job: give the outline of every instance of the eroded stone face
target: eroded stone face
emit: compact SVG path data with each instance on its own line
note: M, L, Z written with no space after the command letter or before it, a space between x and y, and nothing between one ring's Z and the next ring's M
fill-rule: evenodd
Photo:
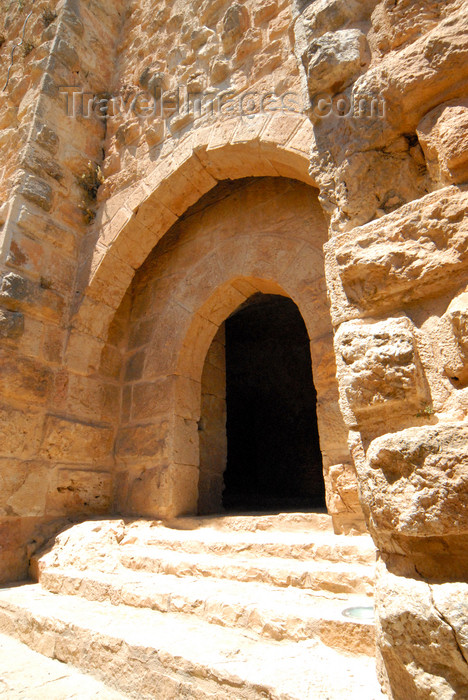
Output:
M468 379L468 292L463 292L452 300L445 314L441 319L441 327L444 334L444 344L442 348L442 354L444 361L444 368L447 374L457 386L464 387Z
M117 467L118 507L124 508L129 494L136 511L154 514L154 507L194 508L197 411L194 386L195 344L207 342L225 313L257 289L243 277L267 277L266 288L281 276L293 296L303 299L321 384L320 423L325 440L331 510L345 517L356 505L342 419L337 402L325 286L336 332L336 360L343 415L362 443L356 461L364 503L384 556L397 554L414 565L411 547L441 553L437 576L449 577L448 560L460 553L453 540L466 531L465 479L468 360L466 292L468 280L466 102L468 24L465 0L317 0L310 2L203 0L137 4L130 13L122 0L105 5L96 0L91 14L82 2L67 4L49 27L41 20L42 5L35 5L28 28L32 51L15 59L0 111L0 237L2 245L0 332L2 347L0 392L2 576L24 577L27 561L26 540L37 541L51 516L89 513L93 495L97 513L111 507L111 472ZM318 184L320 202L330 221L330 239L326 246L326 280L318 275L322 243L309 245L310 232L322 230L317 214L301 216L307 207L300 198L281 208L275 194L269 204L274 223L258 207L241 221L237 236L231 236L233 219L250 211L241 195L214 236L205 236L208 209L191 243L176 252L180 268L164 267L174 252L169 243L160 266L168 273L157 289L138 290L132 310L124 296L136 271L171 225L221 179L279 175ZM180 84L196 90L295 93L298 112L321 89L354 105L351 114L343 115L270 114L236 120L227 114L199 121L194 111L175 113L168 107L151 122L126 114L120 118L68 120L58 86L78 84L91 94L134 86L174 97ZM465 679L445 621L458 631L461 626L444 608L418 596L417 624L408 620L412 580L400 606L388 611L380 598L382 620L393 619L380 643L395 699L465 696ZM15 4L7 8L0 49L2 83L25 17ZM77 183L89 161L101 165L105 178L97 201L83 210L83 193ZM192 328L187 321L216 283L242 277ZM164 417L151 422L157 412L174 414L176 404L179 442L168 447L184 463L172 471L165 469L168 453ZM261 236L247 252L243 237L255 221ZM163 331L151 337L146 317L152 307ZM187 331L182 364L172 351L183 335ZM180 372L177 390L162 382ZM128 346L129 313L143 317L132 325ZM87 223L98 212L93 229Z
M342 89L364 69L369 62L370 56L365 35L359 29L351 29L325 33L319 38L310 42L304 60L308 78L308 87L311 95L315 95L331 88Z
M386 667L387 678L381 677L385 688L395 700L406 700L411 697L417 700L434 700L465 697L468 692L468 666L466 660L468 652L468 641L466 633L467 601L467 583L453 583L431 584L391 573L384 566L379 565L376 587L376 602L379 612L377 631L379 649Z
M466 211L468 203L468 194L465 188L451 187L406 206L384 218L355 229L352 233L339 236L326 244L330 258L330 288L332 300L332 316L336 321L358 315L370 315L377 312L402 307L406 304L443 293L459 286L467 272L468 260Z
M461 423L411 428L377 438L372 442L367 451L365 468L361 474L363 494L371 513L375 527L379 530L393 531L408 536L430 537L436 535L464 534L468 532L468 425Z
M417 132L426 157L428 168L434 182L441 185L466 182L468 178L468 147L467 142L468 112L468 99L459 99L438 106L427 114L418 125Z
M337 359L337 369L341 390L341 410L350 425L374 418L376 413L384 411L399 412L416 412L418 407L426 400L427 394L411 322L408 318L403 317L371 322L349 321L342 324L335 336L335 348Z

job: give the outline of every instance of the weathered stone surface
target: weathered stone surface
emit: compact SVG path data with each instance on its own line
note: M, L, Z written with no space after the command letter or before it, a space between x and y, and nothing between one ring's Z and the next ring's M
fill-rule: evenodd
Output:
M468 99L461 99L452 101L439 106L428 113L418 125L417 133L425 155L428 169L435 184L441 186L454 183L468 182L468 144L467 140L468 114Z
M466 213L467 20L465 0L298 0L294 2L205 0L168 2L155 9L151 3L93 2L92 12L79 0L71 0L47 28L43 6L35 4L28 18L24 57L17 52L10 71L10 49L21 34L25 15L20 2L6 6L0 49L0 73L9 77L0 108L0 232L2 249L0 338L3 342L0 425L3 481L0 578L24 576L28 558L55 512L82 514L111 507L109 483L117 437L116 507L156 515L197 509L197 483L220 503L224 408L219 355L207 385L205 413L219 421L204 431L211 444L207 471L198 482L201 380L206 353L219 324L253 293L286 294L298 302L309 332L318 399L318 422L329 506L337 530L345 521L353 532L357 505L343 419L339 410L326 293L330 296L337 335L337 363L345 414L372 532L386 559L401 561L404 572L445 580L466 579L466 533L462 509L464 447L457 448L468 415ZM421 656L416 633L400 643L406 619L402 612L390 654L385 654L394 698L464 697L466 690L449 642L444 636ZM97 212L96 224L85 225L78 180L89 162L103 168L105 180L95 204L84 213L87 221ZM308 188L292 196L268 180L280 176L318 185L323 210L331 220L324 285L322 247L327 235L323 216ZM220 100L232 95L234 110L213 109L213 115L184 111L184 87ZM130 105L140 87L157 96L155 120L140 118ZM97 115L94 95L112 87L116 94L115 114ZM215 588L207 613L226 623L239 611L222 603ZM254 628L281 635L279 615L269 629L260 605L249 619ZM78 114L70 116L61 86L79 84L85 95L74 100ZM169 698L194 693L161 673ZM193 559L162 562L181 571L198 571L203 562ZM329 92L323 113L308 105L316 90ZM187 213L221 179L222 199L204 201ZM313 571L324 582L344 585L336 571ZM339 639L341 626L326 619L324 639ZM181 587L180 607L191 611L197 602ZM319 696L316 685L298 690L297 697ZM274 578L284 586L290 572L277 567ZM235 110L249 103L256 114L241 117ZM159 429L168 420L167 442L161 448ZM434 649L453 672L432 663ZM52 413L45 422L42 446L38 445L43 413ZM172 108L159 102L159 92L173 99ZM89 578L83 588L109 585ZM41 644L48 645L45 627L38 632ZM105 643L98 650L114 664ZM227 571L210 560L207 570ZM257 177L257 188L240 178ZM443 616L459 629L442 604Z
M325 470L325 479L329 481L327 492L327 506L328 512L332 514L349 513L360 513L360 507L357 477L354 467L350 464L335 464Z
M312 97L322 92L331 91L337 92L345 87L366 67L370 60L370 56L365 35L360 30L354 29L326 33L318 39L310 41L304 61L307 72L309 93Z
M24 197L41 208L48 212L52 209L52 188L46 181L34 176L28 176L23 185L21 191Z
M188 624L180 615L151 610L141 610L127 606L115 606L111 616L104 614L101 603L76 596L65 596L48 593L33 585L1 592L1 629L32 647L96 675L128 696L138 686L138 693L144 698L153 696L155 686L158 693L169 698L184 695L202 698L214 694L227 700L234 684L238 698L258 700L267 693L295 697L319 696L332 693L337 698L359 699L370 690L376 700L382 697L376 682L374 663L366 657L356 658L332 649L324 649L313 641L300 644L293 642L286 646L273 641L251 639L240 631L223 628L201 620ZM135 629L145 640L144 651L135 633ZM336 669L331 678L328 670L330 666ZM119 653L119 664L115 662L115 652Z
M89 464L108 459L110 450L113 443L113 431L108 427L104 427L66 418L51 415L46 418L45 430L40 453L47 459L60 462L66 462L85 463Z
M337 372L340 389L340 404L342 412L349 425L364 421L366 417L372 421L377 410L407 412L416 413L423 403L427 402L428 396L419 359L411 321L405 317L387 319L383 321L350 321L342 324L335 335L335 347L337 362Z
M157 424L139 425L123 428L119 431L116 441L116 454L123 459L132 457L137 458L145 458L149 457L156 458L164 463L168 455L168 442L169 420L162 417Z
M248 28L250 24L249 14L246 7L237 3L233 3L228 10L223 20L223 31L221 37L223 43L223 47L226 53L231 52L240 41L244 33Z
M465 214L468 206L468 193L465 188L450 187L439 192L428 195L421 200L407 205L379 220L340 235L325 244L328 263L328 281L332 305L331 311L334 322L399 307L421 299L443 293L460 286L468 270L467 221Z
M47 495L50 487L50 470L42 463L33 461L23 462L1 458L0 463L0 516L20 517L45 516Z
M468 427L463 423L442 423L436 426L416 427L376 438L370 445L367 451L365 467L359 467L361 482L362 495L369 508L374 526L380 531L393 531L407 536L428 537L439 535L468 533Z
M462 698L468 694L468 642L466 634L467 600L468 588L466 583L455 583L429 584L423 581L393 574L380 565L376 585L376 604L379 610L379 620L377 626L377 635L381 658L386 667L381 669L385 688L395 700L432 700Z
M67 514L103 514L108 512L112 505L112 475L107 472L93 471L78 469L61 468L57 472L56 483L48 499L48 510L56 515Z
M33 697L37 700L50 700L54 698L74 697L78 700L87 700L91 697L98 697L102 700L125 700L125 696L110 688L87 674L76 671L72 665L68 667L57 659L51 659L6 635L2 634L0 638L0 665L2 677L2 692L11 698L20 697Z
M9 311L5 309L0 309L0 337L7 338L18 338L24 333L24 315L20 312Z
M63 179L64 175L63 170L54 159L37 150L31 149L23 159L22 164L26 169L34 173L41 178L49 176L59 182ZM25 194L26 197L32 201L30 194ZM42 204L42 208L46 208Z
M125 512L132 514L140 514L151 517L171 518L178 514L187 514L196 512L198 493L197 486L198 468L185 465L163 465L146 469L132 477L127 502L124 508Z
M2 276L0 290L0 296L3 300L8 302L13 305L17 302L29 299L33 294L32 289L33 289L31 281L13 272L10 272Z
M59 143L59 138L55 131L54 131L44 123L38 127L36 138L37 143L42 147L54 155L55 155L58 149Z
M444 367L446 372L452 381L456 382L456 386L465 386L468 380L468 292L463 292L452 300L446 312L440 320L440 324L442 332L441 345L441 351L444 362Z
M17 409L7 405L0 405L0 455L7 456L26 458L35 454L37 450L41 435L43 423L43 417L42 413L32 413Z
M34 360L23 357L4 356L0 358L0 369L2 377L2 381L0 384L0 394L6 397L10 397L17 401L43 404L47 397L51 385L52 373L49 368Z
M321 36L327 32L332 32L340 29L344 26L351 20L359 20L368 16L379 0L315 0L314 2L308 3L301 15L307 38L310 40Z

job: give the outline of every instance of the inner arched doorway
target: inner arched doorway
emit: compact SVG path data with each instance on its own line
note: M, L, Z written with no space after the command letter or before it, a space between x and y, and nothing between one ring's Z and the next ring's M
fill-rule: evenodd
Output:
M316 392L313 382L309 338L305 324L297 306L290 298L281 295L256 293L230 315L217 334L207 354L203 373L201 416L199 427L200 449L199 512L216 512L222 509L240 511L303 510L325 508L325 490L316 411Z
M327 238L327 229L315 190L297 181L271 177L220 183L175 222L139 269L115 319L116 334L123 339L123 351L121 415L115 443L117 509L125 514L164 518L200 512L221 511L227 455L225 395L225 368L219 365L224 355L226 326L254 312L252 300L256 295L286 298L305 326L302 345L308 344L309 398L316 409L324 476L311 477L313 463L321 463L309 455L301 469L316 485L325 482L326 504L338 531L359 527L362 517L357 498L357 482L350 461L346 430L338 403L332 328L326 292L323 246ZM281 470L270 465L261 477L265 499L282 497L281 509L288 507L287 498L298 499L305 489L307 503L290 503L293 509L323 505L323 491L313 492L305 477L292 488L293 478L286 489L279 477L276 493L267 489L268 475ZM294 422L309 423L309 437L318 448L317 429L310 404ZM287 474L298 461L293 438L286 436L281 444L289 447ZM228 492L225 503L235 508L240 489L231 488L231 505ZM209 402L218 423L209 425L205 403ZM217 467L207 469L207 444ZM238 504L250 508L268 506L257 501ZM265 318L279 318L282 311L267 312ZM264 397L265 416L272 400ZM274 458L281 461L278 449L274 449ZM202 503L205 494L211 494L209 502ZM291 390L292 395L298 394L297 386Z

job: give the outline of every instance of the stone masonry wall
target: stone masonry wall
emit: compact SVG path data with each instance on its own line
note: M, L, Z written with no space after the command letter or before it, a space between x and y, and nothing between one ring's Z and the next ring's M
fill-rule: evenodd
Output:
M200 0L188 3L184 0L165 0L156 5L150 1L129 3L118 49L118 62L112 85L112 95L122 95L127 106L138 92L157 97L156 115L145 109L143 99L130 115L122 114L121 103L107 123L106 156L103 167L106 180L99 197L107 197L147 174L148 169L155 160L162 158L173 149L173 140L178 141L195 126L199 129L205 125L233 116L227 105L228 98L233 101L237 113L241 100L246 114L255 114L263 96L265 109L279 109L281 102L265 96L274 92L279 96L293 92L285 101L291 111L300 112L299 70L293 52L289 29L292 21L292 6L288 0L270 0L235 2L228 0ZM216 100L215 113L197 106L196 94L205 94L203 105Z
M82 376L80 355L67 345L69 322L75 297L74 286L80 263L80 250L88 232L88 210L94 206L81 178L101 160L105 125L97 120L67 120L62 88L79 81L92 93L109 83L112 63L112 48L120 24L119 3L114 3L112 11L100 5L67 0L56 5L21 3L16 10L8 6L2 23L7 33L1 52L2 80L6 75L12 45L20 41L25 18L33 10L25 28L26 56L20 48L16 50L8 84L2 95L2 153L0 290L1 380L0 391L2 436L0 526L2 530L1 577L6 580L25 576L29 554L66 516L107 511L111 503L112 421L118 394L112 387Z
M225 324L222 323L212 342L206 356L201 379L201 398L199 432L199 453L198 510L200 514L219 513L222 509L222 498L224 486L223 475L226 467L227 457L227 441L226 422L227 418L226 399L226 366L225 343Z
M381 557L376 597L382 682L394 699L462 697L468 692L467 647L457 600L465 595L468 572L466 515L467 469L465 434L467 411L465 343L467 172L466 120L467 72L467 6L465 2L380 2L346 3L338 1L297 3L296 49L310 97L309 113L314 125L315 144L312 150L311 171L320 186L320 200L330 219L330 239L325 246L327 285L330 296L341 410L349 431L348 439L359 479L362 506Z
M303 184L282 178L261 178L220 185L190 210L172 227L136 275L131 290L118 314L122 321L130 303L129 338L123 371L124 380L121 423L116 444L118 509L124 512L167 518L181 512L193 512L197 508L199 466L204 479L206 467L203 438L199 445L199 424L208 390L207 351L227 316L251 296L259 291L290 296L298 305L309 333L315 386L317 390L317 416L326 481L329 488L329 510L333 515L337 531L361 530L362 514L357 498L356 477L351 467L344 426L338 406L330 319L323 278L323 247L325 228L314 190ZM341 482L341 495L329 476L331 470ZM214 366L212 380L218 385L219 373ZM201 491L207 487L202 478ZM218 401L223 387L218 387Z
M468 98L467 0L176 1L159 3L64 0L49 7L53 15L46 27L44 2L2 5L0 69L5 78L13 41L19 41L26 16L25 55L18 49L0 104L0 574L6 580L25 576L29 555L65 519L110 511L115 493L118 508L154 513L155 505L181 512L196 501L196 464L192 441L197 417L183 403L169 410L171 443L150 441L147 455L140 453L149 431L146 420L128 414L135 384L156 382L142 348L146 313L141 310L141 335L134 337L136 292L145 272L138 271L179 217L222 180L252 177L291 178L319 188L320 203L329 223L324 277L310 278L325 240L266 278L263 264L280 265L280 237L286 260L307 226L295 197L271 229L287 221L289 236L255 238L250 267L239 267L232 279L249 276L261 281L259 291L284 289L307 303L297 303L310 327L310 314L328 293L334 332L321 330L311 345L317 390L328 398L319 410L321 439L324 439L328 506L338 515L341 501L353 505L341 515L350 527L358 506L347 492L356 472L360 485L360 501L381 556L376 596L382 680L395 699L463 697L468 693L466 635L457 609L468 580L466 499L466 429L468 380L466 235L468 149L466 146ZM164 315L158 317L152 357L158 364L176 346L183 328L190 341L182 344L177 363L172 357L172 375L199 382L205 355L216 329L245 291L227 280L210 279L213 239L202 235L192 285L162 288L157 300L171 298ZM254 113L247 115L221 109L201 116L169 106L177 87L249 99ZM111 96L125 98L136 88L167 99L165 111L153 121L132 110L114 115ZM162 476L139 478L154 466L154 451L169 448L167 468ZM63 87L88 96L71 116L68 115ZM273 109L286 91L295 95L288 109ZM336 449L321 436L337 428L340 436ZM341 413L338 410L335 368L338 375ZM258 99L270 93L262 111Z

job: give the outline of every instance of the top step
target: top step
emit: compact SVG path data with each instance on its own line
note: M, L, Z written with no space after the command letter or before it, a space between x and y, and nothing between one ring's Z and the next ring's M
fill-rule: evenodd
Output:
M182 530L191 530L201 528L209 528L221 531L247 532L264 531L290 532L295 531L306 531L333 532L332 517L324 512L286 512L282 513L259 513L200 516L186 516L167 521L163 524L169 527Z

